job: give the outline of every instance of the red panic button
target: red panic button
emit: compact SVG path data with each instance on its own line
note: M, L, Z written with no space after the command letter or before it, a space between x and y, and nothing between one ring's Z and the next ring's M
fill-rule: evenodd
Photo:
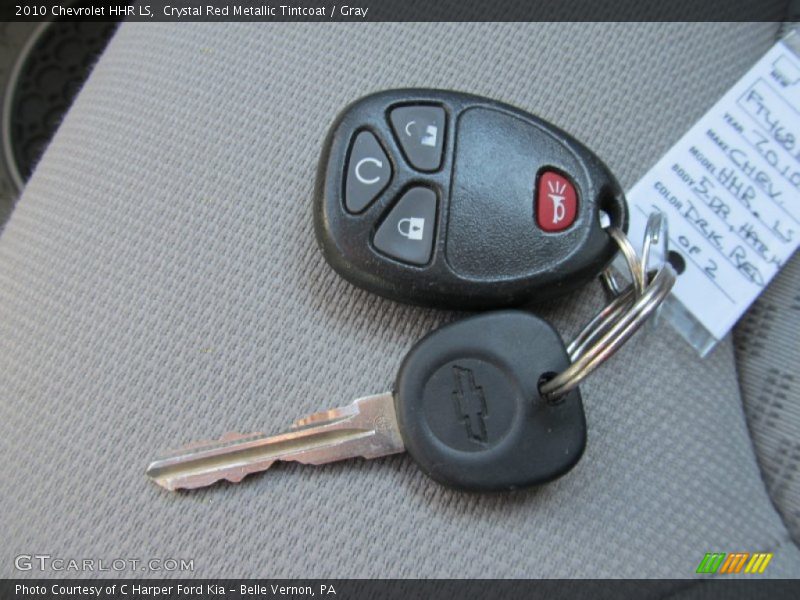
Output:
M568 228L574 223L577 213L577 193L571 182L563 176L553 171L548 170L543 172L539 178L536 201L536 217L539 227L546 232L559 232Z

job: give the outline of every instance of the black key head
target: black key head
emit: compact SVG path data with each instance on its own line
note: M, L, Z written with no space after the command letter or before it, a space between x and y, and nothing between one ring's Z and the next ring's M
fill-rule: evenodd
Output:
M488 313L449 324L433 332L414 346L403 361L395 385L395 406L401 433L407 450L425 473L443 484L462 489L482 491L511 490L541 484L562 476L578 462L585 448L587 431L580 392L576 389L553 402L545 401L538 390L541 380L568 367L570 362L560 335L545 321L529 313L511 310Z

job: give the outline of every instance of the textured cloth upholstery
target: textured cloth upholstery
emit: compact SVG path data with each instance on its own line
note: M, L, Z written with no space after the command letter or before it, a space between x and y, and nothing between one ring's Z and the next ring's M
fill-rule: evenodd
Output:
M736 328L734 337L740 384L751 434L767 489L795 542L800 541L800 380L797 375L800 359L800 256L795 256L776 277L764 294L757 300Z
M767 576L798 576L800 557L762 482L742 407L732 342L727 340L702 362L669 328L642 333L582 386L589 427L588 450L574 471L551 485L514 494L478 495L450 491L426 478L407 456L313 467L283 464L241 483L176 495L165 492L145 479L145 464L164 448L233 431L278 430L304 414L389 388L406 348L437 325L460 316L382 300L345 283L324 263L312 235L311 202L320 144L333 117L350 100L379 89L412 86L461 89L518 105L563 127L599 153L627 189L775 40L777 24L123 24L59 129L0 239L0 532L0 575L13 576L13 556L41 551L60 557L193 557L196 576L519 577L613 576L686 577L707 551L774 551ZM537 308L568 340L604 302L599 283L566 298Z

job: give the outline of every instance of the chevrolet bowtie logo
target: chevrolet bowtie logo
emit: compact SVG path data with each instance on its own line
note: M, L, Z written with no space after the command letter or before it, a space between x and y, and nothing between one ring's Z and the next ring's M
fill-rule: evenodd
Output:
M473 371L463 367L453 366L455 385L453 392L454 403L457 414L464 424L469 438L478 443L484 443L488 441L488 437L485 420L488 415L486 401L482 387L476 385Z

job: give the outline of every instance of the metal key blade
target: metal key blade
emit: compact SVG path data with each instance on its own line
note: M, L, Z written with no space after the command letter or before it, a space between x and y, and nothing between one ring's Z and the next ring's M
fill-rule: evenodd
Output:
M267 470L275 461L293 461L316 465L357 457L375 458L405 451L397 423L392 393L387 393L357 399L348 406L318 413L297 422L292 430L273 436L267 436L261 433L247 434L228 434L215 441L194 443L174 451L150 464L146 473L154 481L168 490L191 489L207 486L224 479L236 483L249 474Z

